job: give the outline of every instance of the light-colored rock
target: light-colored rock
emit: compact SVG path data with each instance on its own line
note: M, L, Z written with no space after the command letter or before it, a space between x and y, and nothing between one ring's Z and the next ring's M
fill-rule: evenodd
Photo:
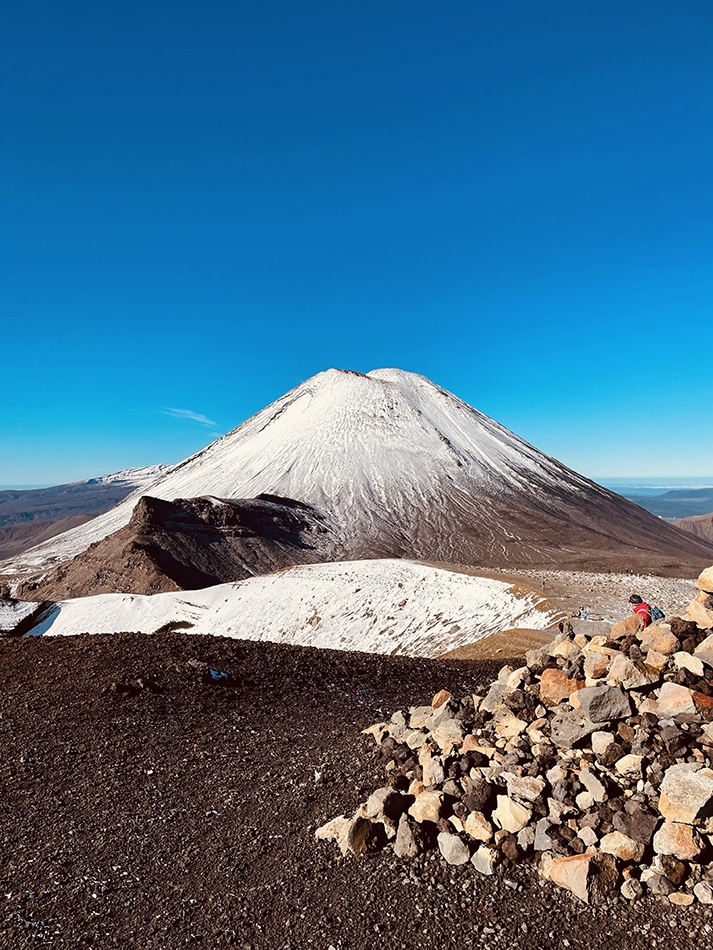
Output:
M643 889L640 883L634 878L629 878L621 885L620 892L624 898L630 901L634 901L640 899L643 893Z
M388 729L389 723L385 722L379 722L381 723L376 723L362 730L362 734L371 735L376 741L379 745Z
M594 799L590 792L585 790L576 795L575 802L580 811L587 811L594 806Z
M680 643L676 636L671 632L670 625L664 622L657 624L653 624L646 628L639 636L640 644L640 648L645 654L652 650L668 656L680 650Z
M522 851L526 851L534 845L535 837L535 832L532 826L529 825L524 827L521 831L517 833L517 841L518 845Z
M493 829L490 822L482 812L475 811L469 813L466 819L465 826L465 833L475 840L487 843L492 839L493 833Z
M585 658L584 665L584 670L586 685L590 686L595 684L590 681L601 679L607 675L611 661L611 655L600 652L588 652Z
M698 834L692 825L665 820L654 836L653 841L654 850L658 854L671 855L680 860L693 860L699 856L703 849L703 844Z
M527 723L514 715L507 707L503 706L494 713L493 718L493 722L496 733L503 738L513 738L520 735L527 728Z
M584 854L553 859L549 867L548 877L552 882L574 894L584 902L589 903L589 877L594 854L585 852Z
M414 802L409 809L408 814L418 822L431 821L437 823L440 817L440 811L443 797L441 792L433 790L426 790L416 797Z
M592 733L590 739L592 749L595 754L600 755L604 754L609 745L616 740L614 736L611 732L599 730Z
M416 834L415 834L410 822L406 815L402 815L398 825L396 837L394 844L394 852L396 856L402 859L411 859L417 856L420 850Z
M419 752L419 762L423 770L423 782L426 788L439 785L443 783L445 775L442 761L440 756L432 755L430 751L426 748L422 748Z
M660 718L675 719L679 721L689 722L698 720L700 716L693 695L693 691L681 685L667 681L660 687L657 703L657 713Z
M713 627L713 609L707 608L700 600L696 599L690 602L685 615L685 619L691 620L703 629L707 629Z
M669 659L666 655L655 650L651 649L646 654L645 661L645 665L655 672L660 673L664 671L668 665Z
M708 905L713 904L713 887L710 883L703 881L696 883L693 889L693 892L696 898L701 904Z
M615 623L610 632L610 639L615 640L623 639L637 633L643 629L644 620L639 614L633 613L624 619Z
M549 650L550 656L557 657L561 657L568 660L574 659L580 655L581 651L580 647L571 640L566 637L562 640L558 637L555 641L553 646Z
M437 838L438 847L443 857L449 865L459 866L466 863L470 860L470 852L468 847L465 843L459 836L445 832L440 832Z
M398 742L406 741L405 740L409 729L403 712L399 710L393 714L388 725L388 733Z
M677 764L668 768L661 784L658 808L661 814L669 821L690 824L703 823L706 828L713 810L713 770L689 764Z
M627 690L637 689L656 682L659 678L655 672L646 669L643 663L636 663L623 653L619 653L612 659L606 678L606 682L611 685L618 685Z
M701 572L696 582L696 585L699 590L709 594L713 593L713 565Z
M576 690L583 688L585 684L583 680L569 679L561 669L552 667L544 670L540 679L540 699L546 706L554 706L569 698L570 694Z
M615 764L615 768L618 773L624 777L631 779L641 778L642 774L642 770L643 756L635 754L628 754L621 757Z
M352 820L341 814L315 830L315 838L318 840L332 840L336 841L343 856L347 853L348 847L347 840L349 828Z
M701 660L701 662L708 666L713 666L713 633L707 637L698 645L694 651L694 655Z
M452 718L439 723L431 732L433 739L442 751L444 755L448 755L454 747L461 745L464 734L464 729L462 723L458 720Z
M384 807L389 798L398 793L391 787L387 786L376 790L368 797L365 807L365 816L371 819L377 819L382 817L384 812Z
M602 837L599 844L600 850L604 853L611 854L618 858L627 861L640 861L643 856L645 848L643 844L618 831L614 831Z
M554 845L553 839L549 836L549 831L551 827L551 822L545 817L536 822L535 829L534 850L542 852L550 851Z
M439 708L446 703L452 698L452 694L446 689L442 689L435 694L432 699L431 704L432 709L435 710Z
M508 795L522 801L534 802L542 793L545 787L545 781L536 777L522 776L522 777L507 771L501 772L501 779L504 779L507 785Z
M417 750L427 743L428 737L426 733L419 729L411 729L406 736L406 743L409 748L413 750Z
M412 707L409 712L409 725L411 729L423 729L426 721L433 711L433 707L424 705Z
M580 829L577 832L579 838L583 841L586 847L593 847L599 840L597 834L593 828L586 826Z
M497 851L488 847L485 845L481 845L472 856L471 861L475 870L481 874L488 876L492 875L498 862L499 855Z
M680 651L672 655L672 659L675 666L678 670L688 670L697 676L702 677L704 673L704 664L700 658L684 651Z
M524 805L511 799L505 795L499 795L497 798L497 806L491 815L493 819L499 827L507 831L515 834L521 830L530 820L532 816L532 810Z
M580 782L592 796L594 802L604 802L607 796L605 787L591 770L587 769L582 769L578 776Z
M668 898L671 903L678 906L689 906L694 903L694 898L692 894L685 892L674 892L668 895Z

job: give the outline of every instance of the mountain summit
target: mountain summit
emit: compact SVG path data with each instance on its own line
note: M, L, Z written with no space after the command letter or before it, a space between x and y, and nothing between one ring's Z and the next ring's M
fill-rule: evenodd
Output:
M174 578L175 587L198 586L236 578L236 543L245 576L265 570L249 560L257 538L264 541L262 529L239 530L245 501L301 507L300 524L311 519L307 537L270 538L269 568L312 560L336 560L395 556L492 567L586 567L591 570L640 569L695 573L713 554L711 546L676 529L542 453L488 417L420 375L394 369L375 370L367 374L332 369L311 378L209 446L163 474L142 492L165 502L191 499L191 518L211 527L210 545L217 546L214 527L231 549L230 567L213 572L205 567L205 544L200 555L201 577L195 582ZM151 511L131 518L141 494L135 493L110 512L34 550L26 556L24 568L46 566L48 558L66 560L121 529L121 553L96 547L87 554L104 563L125 555L134 529L145 552L150 537L171 535L171 525L187 534L169 559L192 563L202 529L185 528L186 501L179 502L180 512L147 501ZM230 517L215 514L229 509Z

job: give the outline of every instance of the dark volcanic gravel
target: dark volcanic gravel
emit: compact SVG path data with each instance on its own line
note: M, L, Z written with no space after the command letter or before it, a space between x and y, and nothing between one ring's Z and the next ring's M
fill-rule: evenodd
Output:
M371 656L167 633L0 641L2 664L0 798L0 948L11 950L49 942L58 947L217 948L301 948L356 950L363 948L588 947L605 942L607 949L710 946L713 936L713 910L707 906L677 909L651 899L637 903L590 907L538 879L531 865L502 869L492 878L481 878L472 868L448 869L438 855L403 864L387 851L360 861L342 858L334 844L314 841L314 828L342 812L351 813L385 778L361 729L401 708L427 702L439 687L460 693L493 676L494 666ZM214 684L206 666L231 675L228 685Z

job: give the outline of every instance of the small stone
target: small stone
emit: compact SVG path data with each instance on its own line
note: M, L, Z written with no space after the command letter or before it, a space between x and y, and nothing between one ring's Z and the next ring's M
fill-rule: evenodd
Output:
M596 755L601 755L605 753L608 746L616 740L612 733L605 731L596 731L591 734L591 738L590 740L592 749Z
M498 852L490 848L485 845L481 845L472 856L471 861L476 871L484 875L489 876L493 874L499 858Z
M470 852L468 847L465 843L459 836L445 832L441 832L437 838L438 847L443 857L449 865L459 866L466 863L470 860Z
M589 903L589 874L594 855L589 853L567 857L556 858L550 863L548 875L552 882L574 894L584 902Z
M571 679L566 676L563 670L556 667L544 669L540 679L540 697L542 702L548 706L554 706L569 698L570 694L576 690L583 688L585 684L583 680Z
M693 892L697 900L702 904L709 905L713 904L713 887L709 882L702 881L694 885Z
M414 802L409 809L408 814L418 822L430 821L436 824L440 817L440 812L442 800L442 793L432 790L426 790L416 797Z
M622 896L629 901L634 901L640 899L643 893L643 889L640 883L634 878L630 878L625 880L620 889Z
M583 841L586 847L593 847L599 839L596 833L592 827L585 826L579 829L577 833L578 837Z
M680 650L680 642L676 636L672 633L669 624L657 624L648 626L639 636L640 646L643 653L647 653L652 650L665 655L669 656Z
M582 711L592 723L601 723L628 717L631 712L631 705L628 695L619 686L597 686L584 688L578 692Z
M443 765L439 756L434 756L427 748L422 748L419 752L419 759L423 772L423 782L426 787L430 787L437 786L443 783L445 777Z
M521 830L530 820L532 816L532 810L524 805L517 802L504 795L499 795L497 798L497 806L492 815L493 819L499 827L511 833L515 834Z
M475 839L486 843L492 839L493 829L491 824L482 812L474 811L468 814L465 824L465 832L471 837Z
M623 776L631 779L640 778L642 775L642 770L643 756L631 753L620 758L615 764L615 768L618 773Z
M692 894L685 892L674 892L668 895L669 901L673 904L679 906L690 906L694 901L694 897Z
M426 721L433 711L432 706L417 706L411 708L409 712L409 725L411 729L423 729Z
M417 856L421 849L418 827L413 824L404 814L400 820L398 825L396 837L394 844L394 852L396 856L402 859L411 859Z
M446 703L452 698L452 694L446 689L442 689L436 693L432 699L431 704L432 710L436 710Z
M700 837L692 826L688 824L669 821L664 821L654 836L653 841L654 850L659 854L671 855L681 861L694 860L701 854L703 847Z
M509 795L520 800L532 802L537 800L545 788L545 782L541 779L536 777L518 776L510 772L504 771L501 775L501 779L505 780Z
M348 831L352 821L343 815L340 815L315 830L315 838L318 840L332 840L336 841L340 848L342 855L346 854L348 849L347 840Z
M642 843L634 840L621 832L615 831L605 835L601 840L599 845L600 849L603 853L611 854L626 861L640 861L643 856L645 848Z
M703 677L704 673L704 665L700 657L692 655L683 651L673 654L672 658L675 665L678 670L687 670L699 677Z
M663 817L671 821L682 822L689 824L707 820L713 813L713 770L695 765L679 764L668 767L660 787L659 810Z
M604 786L594 774L588 769L582 769L578 777L580 782L591 795L594 802L601 803L606 799L606 791Z

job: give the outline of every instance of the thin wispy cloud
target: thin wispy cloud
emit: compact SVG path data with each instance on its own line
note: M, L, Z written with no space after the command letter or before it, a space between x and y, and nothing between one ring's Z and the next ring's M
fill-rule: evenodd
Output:
M202 414L193 411L188 409L168 408L162 411L166 414L175 418L185 419L196 422L210 428L217 428L217 423Z

